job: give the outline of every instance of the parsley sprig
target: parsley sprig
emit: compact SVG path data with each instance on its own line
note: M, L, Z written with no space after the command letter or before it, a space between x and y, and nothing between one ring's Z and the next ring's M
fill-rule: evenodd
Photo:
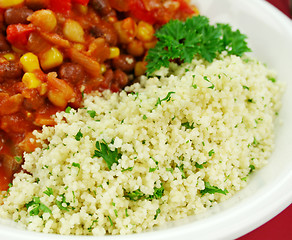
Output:
M155 47L149 50L146 60L148 62L147 67L147 75L151 75L155 71L159 69L163 66L168 67L170 61L175 61L179 63L184 62L191 62L195 55L199 55L200 56L209 62L212 62L215 57L223 51L227 51L229 55L243 56L243 53L251 51L245 40L247 37L238 30L233 31L230 25L226 24L222 24L210 25L208 18L203 16L195 16L188 19L184 22L177 20L173 20L166 24L156 31L155 36L157 37L158 41Z
M102 157L105 161L106 162L109 169L111 170L112 165L115 163L119 164L118 163L118 161L121 157L121 153L118 152L118 149L113 150L115 151L110 150L110 149L107 143L103 140L104 141L97 141L96 144L96 148L95 153L93 157Z

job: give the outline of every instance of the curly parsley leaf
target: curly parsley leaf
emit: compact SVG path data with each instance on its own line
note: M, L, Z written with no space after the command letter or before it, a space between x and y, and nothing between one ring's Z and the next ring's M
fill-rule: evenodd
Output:
M96 143L96 148L95 153L93 157L102 157L105 161L106 162L109 169L111 170L112 165L115 163L119 164L118 163L118 161L121 157L121 155L116 148L114 151L110 150L110 149L107 143L103 140L102 142L98 141Z
M212 185L208 182L205 182L205 188L204 190L200 190L201 196L203 196L207 193L212 194L216 193L220 193L225 195L229 192L225 189L223 190L215 186L210 186Z
M227 51L228 54L232 55L242 56L243 53L251 51L247 46L246 37L243 33L242 35L239 30L233 31L230 25L224 24L210 25L208 18L203 16L195 16L188 19L184 22L177 20L173 20L166 24L156 31L155 36L157 37L158 41L155 47L149 50L146 60L148 62L147 67L147 75L151 75L155 71L161 68L162 66L169 67L169 62L174 61L179 63L186 62L191 62L195 55L199 55L210 63L217 55L223 51Z

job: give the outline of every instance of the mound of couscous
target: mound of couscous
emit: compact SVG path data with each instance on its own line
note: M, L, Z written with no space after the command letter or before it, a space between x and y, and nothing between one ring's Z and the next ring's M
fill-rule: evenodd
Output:
M68 108L56 116L57 125L53 127L44 127L42 132L34 132L43 146L26 155L22 171L16 175L14 180L0 207L0 217L9 218L24 225L29 230L51 233L86 235L127 234L140 232L173 220L200 213L224 200L229 198L245 186L251 172L264 166L273 149L274 119L280 107L281 85L275 81L275 73L256 60L231 56L221 56L212 63L196 59L190 64L177 65L172 62L169 69L163 68L155 73L159 76L148 79L142 78L141 83L137 83L118 93L105 92L101 95L86 95L84 101L84 108L76 110Z

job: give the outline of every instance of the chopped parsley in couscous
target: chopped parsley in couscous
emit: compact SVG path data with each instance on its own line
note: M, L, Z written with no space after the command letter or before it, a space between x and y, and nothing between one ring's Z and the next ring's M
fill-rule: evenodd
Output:
M26 155L22 171L16 175L8 194L4 196L0 211L1 218L9 218L24 225L27 229L48 233L87 235L122 234L137 233L173 220L200 213L224 200L229 198L246 185L251 172L264 166L273 148L274 120L279 109L282 87L275 79L275 73L255 60L222 54L211 63L201 59L194 59L192 63L179 66L171 62L169 68L162 68L156 72L158 77L146 78L118 93L105 92L101 95L86 95L84 101L84 108L76 110L67 108L65 112L57 113L56 118L57 125L53 127L44 127L42 132L34 132L43 146Z

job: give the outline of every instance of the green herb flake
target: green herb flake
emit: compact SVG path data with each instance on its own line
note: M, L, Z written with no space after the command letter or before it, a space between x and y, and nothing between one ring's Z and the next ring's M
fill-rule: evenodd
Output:
M244 85L243 86L242 85L243 89L249 90L250 88Z
M146 120L147 118L147 116L145 115L143 115L143 120Z
M129 171L132 171L134 167L128 167L130 168L122 169L121 172Z
M187 129L194 129L195 127L194 128L194 123L190 124L189 122L185 122L181 124L181 125Z
M126 207L125 212L126 217L129 217L128 213L128 209Z
M72 165L74 167L78 168L78 173L77 176L79 174L80 170L80 164L78 163L73 162Z
M30 207L32 208L29 212L30 216L34 216L39 215L40 212L47 213L48 213L52 214L51 210L45 205L42 203L41 202L39 197L35 197L34 195L33 200L26 204L25 205L27 209L27 211Z
M131 192L125 192L124 196L125 198L130 200L133 201L137 201L145 197L145 195L140 189L136 189L138 190L135 190Z
M118 161L121 157L121 155L116 148L114 151L110 150L110 149L107 143L103 140L102 142L98 141L96 143L96 148L95 153L93 157L102 157L105 161L106 162L109 169L111 170L111 168L114 163L118 164Z
M200 164L196 162L195 165L195 167L199 169L203 169L204 168L203 164L207 163L206 162L202 164Z
M61 201L57 200L56 199L56 204L57 206L60 210L69 211L69 207L70 203L68 202L66 202L65 194L64 193L60 195L59 194L59 198L61 198Z
M53 191L52 188L47 187L47 191L46 189L43 193L49 196L53 195Z
M96 111L92 110L88 110L87 113L91 116L89 117L94 118L96 115Z
M110 222L111 226L113 226L113 223L111 218L110 217L109 215L108 218Z
M76 135L75 134L75 139L78 141L80 141L83 136L83 134L82 134L80 129Z
M156 211L156 213L154 217L154 220L156 220L158 216L161 212L160 208L159 207Z
M215 155L215 153L214 149L211 149L208 153L208 155L211 157L214 153Z
M267 79L268 77L268 80L274 83L276 82L276 79L273 77L269 77L268 75Z
M225 195L229 192L225 189L224 190L217 188L219 187L213 186L211 186L209 182L204 182L205 184L205 188L204 190L200 190L201 196L203 196L207 193L212 194L216 193L220 193Z
M182 175L182 179L186 179L186 176L184 170L184 164L180 164L182 165L178 166L178 168L180 171Z
M65 113L70 113L72 108L69 106L65 109Z
M166 97L162 99L158 98L157 102L156 102L155 106L162 105L160 104L164 101L169 102L171 98L171 95L175 93L176 92L168 92L167 96Z
M250 170L249 173L250 174L255 170L255 166L251 164L252 165L249 165Z
M209 80L207 76L202 77L204 78L204 80L212 84L210 85L212 86L210 86L207 88L214 89L215 85Z
M91 225L88 229L89 232L93 232L92 231L94 224L98 222L98 220L96 219L94 220L93 220Z
M22 156L15 156L14 158L18 163L22 162Z

